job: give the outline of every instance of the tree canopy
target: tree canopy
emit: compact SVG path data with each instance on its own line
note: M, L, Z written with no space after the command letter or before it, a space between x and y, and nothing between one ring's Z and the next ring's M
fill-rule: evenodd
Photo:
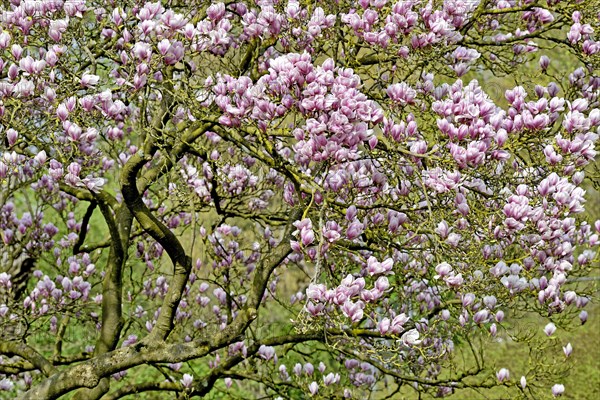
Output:
M596 145L600 128L600 6L597 1L547 0L343 0L316 2L292 0L226 1L158 1L10 0L0 8L0 372L0 393L29 399L50 399L74 392L73 399L117 399L140 392L152 398L228 397L355 398L420 395L445 396L471 387L484 392L501 386L512 399L560 396L566 389L560 380L572 345L554 340L555 331L587 320L588 287L578 281L597 271L600 224L586 212L586 188L600 187ZM529 368L516 375L511 365L491 365L484 352L503 338L529 348ZM540 315L533 327L518 326L529 315Z

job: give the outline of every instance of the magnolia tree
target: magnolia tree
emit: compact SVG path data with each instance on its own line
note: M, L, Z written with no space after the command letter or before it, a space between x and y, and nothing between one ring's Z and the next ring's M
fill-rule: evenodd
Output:
M502 390L506 397L559 396L565 389L561 376L573 346L555 339L554 331L587 319L585 288L572 283L598 265L599 222L584 221L585 188L594 183L595 144L600 127L600 42L596 42L600 11L597 1L554 0L263 1L163 1L10 0L1 9L0 54L0 259L0 387L9 398L44 399L71 393L74 399L117 399L134 393L173 392L176 397L364 398L374 392L391 397L415 393L442 396L466 389ZM525 367L491 364L484 354L501 337L527 347ZM539 325L518 328L519 319L534 314Z

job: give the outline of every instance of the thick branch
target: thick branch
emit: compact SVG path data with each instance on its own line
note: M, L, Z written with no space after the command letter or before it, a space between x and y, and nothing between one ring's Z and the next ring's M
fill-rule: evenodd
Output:
M232 333L239 331L230 325L222 331L216 333L210 337L211 341L196 341L188 343L167 344L163 342L146 347L142 343L106 353L56 373L23 395L22 400L29 400L54 399L72 390L83 387L93 388L99 384L101 379L116 373L139 365L153 363L172 363L183 362L203 357L230 344L233 338ZM250 346L247 354L255 354L262 345L273 346L311 341L324 341L335 336L366 336L387 337L375 331L360 330L328 331L294 335L286 335L265 339ZM234 366L243 360L243 356L237 355L223 362L221 372L213 372L207 377L208 382L219 377L223 370ZM196 391L206 393L211 388L199 387ZM246 320L249 315L245 315L240 321Z
M108 351L113 350L117 344L122 326L121 302L122 296L122 271L126 257L126 251L133 217L128 208L123 206L118 209L117 218L113 218L109 209L105 206L101 205L102 212L107 222L112 239L111 248L109 254L106 272L103 282L102 325L101 335L96 347L96 355Z
M122 310L122 271L125 264L133 217L129 209L125 206L119 206L115 219L111 211L106 204L101 202L100 208L108 226L111 237L111 244L106 269L106 273L103 280L102 313L102 323L100 335L95 348L95 355L103 354L116 348L118 343L123 325ZM73 399L78 400L87 400L98 399L108 391L110 386L108 378L104 378L97 387L91 390L86 389L78 392Z
M18 356L28 361L45 375L48 376L52 375L56 370L54 366L50 362L34 349L24 343L10 341L12 342L0 342L0 354L4 354L8 356Z
M161 308L161 312L155 326L147 340L165 340L172 329L174 316L192 267L192 261L175 235L161 222L156 218L144 203L138 190L137 183L137 174L148 160L142 152L138 152L125 164L121 177L122 192L126 205L143 228L166 250L174 265L174 275L163 304Z
M133 385L129 385L122 387L113 393L111 393L102 398L105 400L116 400L128 396L150 391L168 391L179 392L184 390L183 386L179 383L175 382L146 382L142 383Z
M22 364L0 364L0 374L10 375L14 375L25 372L30 371L36 370L36 367L30 363L26 362Z
M142 343L136 345L118 349L101 355L56 373L22 395L21 399L28 400L54 399L75 389L84 387L93 388L99 384L101 379L123 370L147 363L168 363L183 362L193 359L202 357L222 347L223 336L218 333L213 336L211 344L200 341L167 345L163 343L157 344L150 347L144 347Z
M82 219L81 226L80 234L78 239L73 248L73 254L78 254L82 245L85 241L87 234L89 222L97 205L96 201L91 201Z
M153 215L143 202L140 193L146 190L160 176L172 168L174 161L180 159L190 147L193 142L211 127L214 123L210 122L196 127L185 132L180 140L158 166L150 169L138 178L138 174L145 163L150 160L150 155L144 155L141 151L131 157L124 167L121 177L122 192L127 206L144 229L166 250L174 265L174 276L164 300L158 320L148 340L158 339L164 341L172 329L174 316L189 276L192 266L192 261L175 235Z
M74 188L65 184L60 184L59 187L61 191L70 195L77 198L79 200L90 201L90 202L94 201L94 199L92 195L89 191L80 189Z
M81 189L72 187L65 184L60 184L59 187L61 191L75 197L80 200L93 202L94 201L99 200L104 202L112 208L116 208L119 204L115 197L111 195L104 191L93 194L86 189Z

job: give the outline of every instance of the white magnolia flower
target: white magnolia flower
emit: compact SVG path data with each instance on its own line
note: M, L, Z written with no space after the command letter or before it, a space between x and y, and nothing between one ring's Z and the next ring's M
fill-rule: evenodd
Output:
M411 329L403 334L401 337L401 340L404 345L409 346L418 344L422 342L422 340L419 340L419 332L415 329Z

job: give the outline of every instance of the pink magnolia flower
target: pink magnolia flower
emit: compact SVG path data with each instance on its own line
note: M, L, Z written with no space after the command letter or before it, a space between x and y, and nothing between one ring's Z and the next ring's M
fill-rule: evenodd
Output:
M316 395L319 389L318 383L314 381L309 384L309 390L312 396Z
M487 322L489 318L489 311L484 309L479 311L473 316L473 320L475 323L480 324Z
M10 34L6 31L4 31L0 33L0 48L2 49L6 49L10 43L11 38Z
M510 373L508 369L504 368L501 368L496 374L497 378L499 382L503 382L509 380L510 376Z
M258 355L262 358L266 360L276 359L277 357L275 353L275 349L273 347L269 346L261 345L258 351Z
M217 22L222 19L225 14L226 9L225 8L225 4L221 2L217 3L213 3L210 7L207 8L206 13L208 18L209 18L215 22Z
M395 84L389 86L386 91L387 95L393 100L402 104L414 104L417 92L404 82L401 83Z
M476 296L472 293L468 293L462 296L462 303L463 307L467 308L468 307L474 303Z
M572 343L568 343L567 345L563 347L563 351L566 357L568 357L572 354L573 348L571 344Z
M554 384L552 388L552 394L554 397L558 397L562 395L564 393L565 389L564 385L562 384Z
M193 376L189 374L184 374L182 379L180 381L183 386L183 387L188 389L192 387L193 381Z
M137 42L133 47L132 51L134 55L138 60L143 61L149 62L151 58L152 54L151 46L149 44L142 42Z
M10 391L13 389L14 385L14 383L10 380L6 378L2 378L4 379L0 380L0 390L5 391Z
M371 256L367 261L367 271L371 276L388 272L392 269L393 265L393 261L390 257L381 263L376 260L376 258Z
M350 318L352 322L356 322L360 321L363 317L364 303L360 300L353 304L350 300L346 300L346 301L341 308L343 313L349 318Z
M323 377L324 384L327 386L338 383L340 380L340 375L337 373L333 373L333 372Z
M544 331L547 336L552 336L556 330L556 328L555 324L551 323L549 323L545 326Z
M375 289L382 293L386 291L390 286L390 284L388 278L384 276L380 276L375 283Z
M549 65L550 61L550 59L545 55L541 56L539 62L540 68L544 71L546 71Z
M312 375L314 372L314 366L309 362L304 365L303 368L302 368L306 375Z
M23 78L14 86L13 91L16 97L28 97L34 94L35 86L33 82Z
M443 263L437 265L435 269L438 275L437 275L433 277L437 279L440 277L444 277L448 275L452 272L452 267L447 262L443 262Z
M16 142L18 138L18 132L15 130L11 128L10 128L5 132L8 143L9 146L13 146Z
M410 319L403 313L402 313L398 315L391 321L390 326L390 332L396 334L402 331L403 326Z
M11 283L11 274L5 273L7 272L3 272L1 273L0 274L0 286L2 286L6 288L11 288L12 284Z
M390 325L390 319L386 317L387 318L384 318L377 324L379 332L383 335L385 334L389 331Z
M447 284L449 286L453 287L457 287L462 285L464 281L462 274L456 274L458 275L453 275L445 277L444 280Z
M99 81L100 77L96 75L90 74L86 72L82 75L80 83L84 87L88 87L95 86Z
M326 291L327 289L325 285L323 284L312 284L312 282L306 290L306 294L309 299L312 299L318 301L326 301L325 296Z

